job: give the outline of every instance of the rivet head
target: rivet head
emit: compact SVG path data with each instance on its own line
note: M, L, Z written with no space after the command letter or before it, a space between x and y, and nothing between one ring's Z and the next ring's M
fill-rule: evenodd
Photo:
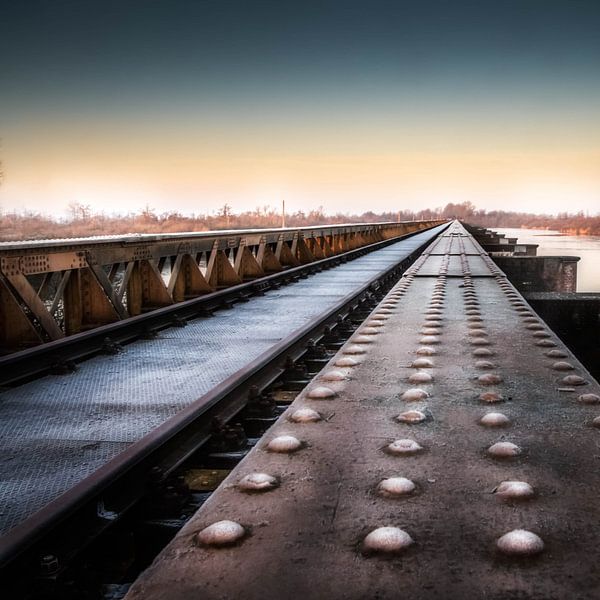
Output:
M489 427L502 427L506 426L510 424L510 420L507 416L502 413L496 412L490 412L483 416L480 420L480 424Z
M486 393L482 393L479 397L482 402L489 403L489 404L501 402L503 401L503 397L499 394L496 392L484 392Z
M600 415L599 417L595 417L592 422L592 425L597 428L600 428Z
M408 401L415 401L422 400L430 396L426 391L418 388L411 388L403 393L401 396L402 399Z
M552 364L552 369L560 371L567 371L572 370L575 368L570 363L563 361L559 361Z
M549 339L541 339L535 343L536 346L543 347L555 347L557 344L553 341Z
M429 373L423 372L418 372L409 376L408 379L409 383L429 383L433 381L433 377Z
M495 367L494 363L491 362L486 360L477 360L475 363L475 367L479 369L491 369Z
M486 348L477 348L472 351L473 356L477 357L488 356L493 356L494 352L490 349Z
M351 339L351 343L356 344L372 344L374 341L371 336L369 336L357 335Z
M351 367L356 366L360 364L359 361L349 357L342 357L338 359L337 359L334 364L339 367Z
M581 377L577 375L568 375L564 377L563 377L561 381L565 384L568 385L582 385L586 384L586 380Z
M267 447L269 451L279 453L292 453L298 450L302 447L302 443L296 437L289 435L283 435L274 438L268 443Z
M545 353L546 356L552 358L565 358L569 355L567 353L561 350L555 349L556 350L551 350Z
M321 380L326 381L344 381L347 377L343 372L336 370L332 370L324 373L320 378Z
M522 452L520 447L510 442L498 442L489 447L487 452L492 456L500 458L519 456Z
M380 332L378 328L365 326L361 330L360 328L359 334L364 335L378 335Z
M358 345L351 345L346 347L341 351L345 354L353 355L366 353L366 349L362 346Z
M278 479L266 473L258 473L251 473L242 478L236 486L243 491L260 492L271 490L278 486Z
M435 336L431 336L429 335L427 336L423 336L419 341L420 344L438 344L439 342L439 337Z
M476 337L474 338L469 340L469 344L476 346L483 346L490 345L490 341L488 339L481 337Z
M305 407L297 410L290 416L290 421L297 423L309 423L321 421L322 419L321 415L316 411L310 408Z
M385 325L385 321L380 319L374 319L367 321L366 325L370 327L376 328L380 328L384 326Z
M419 423L424 421L428 418L424 413L418 410L411 410L399 414L396 418L397 421L402 423L413 424Z
M508 555L521 556L528 556L537 554L543 551L544 547L544 542L539 536L529 531L520 529L516 529L504 535L497 540L496 545L501 552Z
M240 540L246 535L246 531L243 526L236 522L228 520L223 520L212 524L201 531L197 534L196 538L199 543L203 545L214 546L225 546L233 544Z
M550 334L548 332L544 331L536 331L531 335L536 338L549 338L550 336Z
M587 404L596 404L600 403L600 396L597 395L592 393L585 393L587 394L582 394L578 396L578 400L580 403Z
M437 354L437 350L435 348L424 346L417 348L416 353L418 355L427 356L431 356Z
M308 392L307 397L313 399L328 399L332 398L336 396L335 392L329 388L324 386L319 386L312 389Z
M534 496L534 491L531 485L526 482L518 481L502 481L495 490L495 494L500 497L506 499L526 499Z
M396 440L387 446L387 450L390 454L399 455L410 455L415 454L422 450L422 446L415 441L411 439L399 439L401 440Z
M396 497L411 494L416 488L415 484L409 479L402 477L392 477L382 480L379 484L377 489L379 494L385 497Z
M405 531L399 528L386 526L378 528L369 533L364 539L363 544L363 551L367 553L376 553L395 554L403 551L413 544L414 542L410 535Z
M434 366L432 361L430 359L424 358L419 358L412 362L411 367L416 368L431 368Z
M439 329L427 326L421 329L421 334L426 335L436 335L440 333Z
M477 379L478 382L483 385L491 385L496 384L502 381L502 379L499 375L490 373L483 374L485 375L480 375Z

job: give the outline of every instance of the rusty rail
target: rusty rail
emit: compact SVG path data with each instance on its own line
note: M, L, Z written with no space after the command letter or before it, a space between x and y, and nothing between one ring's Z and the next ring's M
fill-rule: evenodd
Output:
M107 236L88 238L0 243L0 353L8 354L191 299L293 267L310 263L378 242L391 239L438 225L442 221L417 221L411 222L358 224L280 229L146 235Z

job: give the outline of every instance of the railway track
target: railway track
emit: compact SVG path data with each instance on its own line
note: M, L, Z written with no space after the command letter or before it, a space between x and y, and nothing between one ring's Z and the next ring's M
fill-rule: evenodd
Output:
M129 591L127 600L246 598L360 599L365 598L441 598L523 600L596 599L599 590L597 493L600 483L598 441L600 386L523 299L461 225L455 222L449 231L436 239L371 313L357 332L345 343L228 476Z
M136 442L130 444L90 475L6 532L0 539L0 564L3 587L15 598L119 598L125 592L117 582L131 580L202 504L223 475L242 459L300 389L362 321L373 305L442 228L412 237L410 252L334 302L308 323L296 330L184 408ZM35 379L49 372L65 371L67 380L84 376L71 372L76 362L106 353L119 352L119 345L181 326L235 303L356 258L366 257L369 251L382 250L399 242L394 239L255 281L157 311L2 358L3 383L17 392L44 379ZM10 404L10 388L3 393L5 404Z

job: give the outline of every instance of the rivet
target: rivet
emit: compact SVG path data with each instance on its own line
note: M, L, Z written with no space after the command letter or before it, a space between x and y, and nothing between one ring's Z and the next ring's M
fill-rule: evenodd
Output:
M343 381L347 379L347 376L343 372L336 370L332 370L326 372L319 378L324 381Z
M363 542L363 551L367 553L381 553L392 554L401 552L413 544L414 542L410 535L402 529L395 527L380 527L369 533L365 538Z
M520 455L522 451L518 446L510 442L497 442L488 448L487 452L492 456L501 458L506 457L511 457Z
M324 386L319 386L312 389L308 392L307 397L313 399L327 399L332 398L336 396L335 392L329 388Z
M564 377L563 377L561 381L565 384L568 385L583 385L587 383L586 380L581 377L577 375L568 375Z
M290 421L297 423L309 423L321 421L322 419L321 415L313 409L305 407L297 410L290 416Z
M465 311L466 313L466 315L472 316L476 316L480 315L480 311L475 309L469 309Z
M525 482L519 481L502 481L495 490L495 494L500 497L506 499L524 499L532 497L534 493L532 486Z
M587 394L582 394L578 396L578 400L580 403L587 404L596 404L600 403L600 396L597 395L592 393L585 393Z
M491 349L487 348L477 348L472 351L473 356L477 357L488 356L492 356L495 354L494 353Z
M536 346L545 347L555 347L557 344L553 341L549 339L541 339L535 343Z
M477 338L470 339L469 341L471 345L479 346L490 345L490 341L488 339L480 337L475 337Z
M417 349L415 353L418 355L429 356L437 354L437 350L434 348L429 347L425 346L422 346Z
M423 412L416 410L412 410L401 413L395 418L398 422L411 424L418 423L425 421L427 417Z
M544 326L540 324L532 323L530 323L525 326L527 330L530 330L535 331L544 329Z
M426 391L419 388L411 388L403 393L401 396L402 399L408 401L413 401L422 400L430 396Z
M438 328L428 327L423 327L420 332L425 335L436 335L440 334L440 330Z
M349 340L354 344L370 344L374 343L372 336L368 336L358 335Z
M429 308L425 313L425 314L430 315L438 315L442 314L442 310L438 308Z
M475 337L487 337L487 332L483 329L473 329L468 332L468 336Z
M483 416L480 420L480 424L489 427L502 427L510 424L510 419L505 415L501 413L495 412L490 412Z
M201 531L197 534L196 539L200 544L212 546L223 546L230 545L243 538L246 534L246 530L238 523L228 520L223 520L212 524Z
M240 489L244 491L254 491L258 492L267 491L276 488L278 485L278 479L266 473L250 473L240 480L237 486Z
M438 344L439 342L439 337L435 336L423 336L419 341L420 344Z
M503 397L499 394L496 392L485 392L480 395L479 398L482 401L489 404L494 403L502 402L503 401Z
M411 367L416 368L431 368L435 365L433 363L430 359L424 358L419 358L412 362Z
M547 352L546 351L545 355L551 358L564 358L568 356L569 355L565 352L561 350L551 350Z
M481 316L477 315L471 315L467 317L467 321L474 322L480 322L483 320Z
M364 327L360 329L358 333L361 335L378 335L380 332L378 328L374 327Z
M440 327L442 326L442 322L439 317L429 317L425 319L424 324L427 326L436 327Z
M302 447L302 443L296 437L289 435L283 435L274 438L268 443L267 448L269 451L279 453L292 453L298 450Z
M337 359L334 364L339 367L352 367L356 366L360 364L360 362L350 357L342 357L338 359Z
M548 332L544 331L535 331L532 335L537 338L549 338L550 336L550 334Z
M411 383L429 383L433 381L433 377L429 373L423 372L418 372L413 374L408 377L408 381Z
M385 497L394 497L407 495L412 493L416 488L415 484L409 479L402 477L393 477L382 480L379 484L377 489L379 494Z
M562 361L558 361L558 362L553 363L551 368L555 370L562 371L567 371L572 370L575 368L570 363Z
M399 439L401 440L396 440L387 446L387 451L392 454L397 455L405 455L414 454L418 452L423 449L422 446L415 441L411 439Z
M350 345L342 350L343 353L353 355L366 353L366 349L364 347L357 345Z
M490 373L486 373L478 377L478 382L483 385L492 385L498 383L502 381L502 379L499 375Z
M544 547L543 540L535 534L527 530L517 529L505 534L497 540L496 545L498 549L505 554L509 555L524 556L534 555L543 551Z
M479 360L475 362L475 367L479 369L491 369L495 367L494 363L484 360Z
M385 325L385 321L377 319L372 319L367 322L366 325L370 327L382 327Z
M599 417L595 417L592 422L592 425L595 427L600 428L600 415Z

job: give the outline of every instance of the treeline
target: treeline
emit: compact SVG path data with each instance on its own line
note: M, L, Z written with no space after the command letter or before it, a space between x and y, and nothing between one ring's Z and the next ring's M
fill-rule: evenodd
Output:
M28 211L1 213L0 218L0 241L32 239L79 237L102 235L115 235L129 233L164 233L251 228L273 228L282 226L282 214L275 209L267 206L235 214L227 204L211 214L184 215L175 211L158 214L148 207L138 212L124 215L110 215L94 212L89 206L81 204L70 204L68 218L58 218ZM451 203L442 208L377 213L370 211L360 214L350 214L340 213L329 215L321 208L307 212L299 211L286 215L285 226L290 227L345 223L459 218L469 223L490 227L521 227L557 230L575 234L600 235L600 216L589 217L582 213L574 214L565 213L556 216L502 211L479 210L472 204L468 202L459 204Z

